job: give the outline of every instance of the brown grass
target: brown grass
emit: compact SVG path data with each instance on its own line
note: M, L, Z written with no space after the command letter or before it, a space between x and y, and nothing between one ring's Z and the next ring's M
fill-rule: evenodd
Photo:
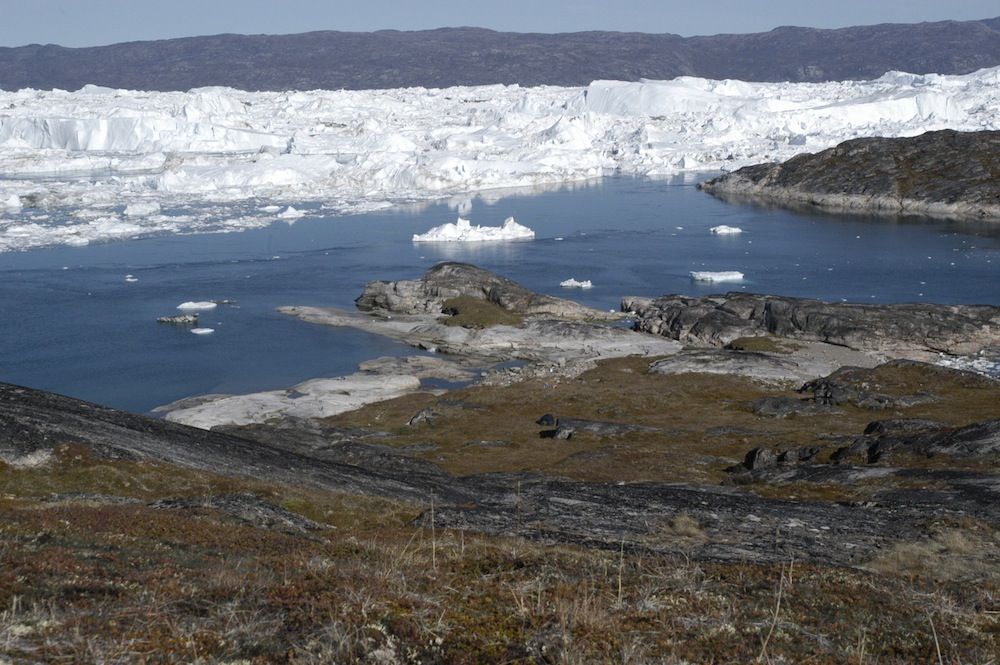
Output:
M0 470L0 662L211 662L290 663L415 662L438 663L750 662L762 655L771 662L852 663L938 662L935 633L945 662L989 662L1000 650L1000 538L993 526L974 522L930 524L927 540L894 547L863 571L787 562L783 565L715 564L636 552L591 550L448 530L425 531L412 525L420 506L217 476L160 464L96 459L80 446L66 446L45 467ZM938 401L892 413L845 409L843 415L766 421L745 410L745 402L776 389L731 377L649 375L643 359L609 361L573 380L536 380L506 388L471 388L439 397L416 394L336 417L335 423L392 429L391 444L433 440L440 448L427 456L455 473L529 468L586 479L719 482L726 467L755 445L794 446L857 434L868 420L886 417L934 417L957 425L1000 415L997 388L908 369L879 371L869 378L874 389L892 394L933 391ZM207 495L246 491L327 525L324 530L298 535L250 526L212 508L154 509L146 503L164 497ZM568 441L540 440L534 420L545 411L561 416L634 423L663 429L611 438L579 433ZM682 544L704 539L702 528L690 515L666 515L654 536ZM414 412L429 405L441 416L417 429L403 426ZM481 439L509 439L509 449L465 445ZM126 504L99 495L132 498Z
M449 314L437 320L446 325L481 329L498 325L519 326L523 323L525 317L509 311L494 303L470 296L460 296L444 301L442 311Z
M849 662L861 634L882 663L928 661L935 649L926 614L930 609L947 658L984 663L1000 646L994 609L999 588L990 580L972 587L804 565L784 566L697 564L672 558L554 546L453 531L428 532L403 525L333 529L313 537L291 536L241 525L214 511L153 510L142 505L43 505L9 499L0 501L0 620L0 654L15 660L54 662L205 662L243 660L253 663L388 662L750 662L761 652L761 638L768 633L767 656L776 662ZM664 526L672 537L696 538L700 528L680 514ZM774 621L774 597L783 573L781 612ZM379 524L377 508L370 512L371 524Z
M800 395L738 377L691 374L668 376L647 373L649 359L629 358L607 361L574 379L534 379L506 387L482 386L451 392L441 398L421 393L377 404L330 419L335 424L388 429L393 435L387 443L400 445L432 440L439 448L425 457L455 474L530 470L593 481L652 481L718 483L728 480L724 469L741 461L746 451L760 445L780 450L809 445L825 446L822 460L843 442L860 434L869 421L888 418L925 417L959 425L1000 416L1000 385L989 386L954 375L911 368L885 368L871 373L869 390L898 396L930 391L937 400L909 408L875 411L846 406L841 413L781 419L759 417L745 408L748 401L768 395ZM662 429L613 437L577 432L568 442L540 438L535 420L545 412L558 416L635 424ZM946 464L977 468L990 460L892 459L893 463L924 467ZM432 424L415 429L403 426L421 408L431 408L439 415ZM485 439L510 440L511 446L488 448L466 444Z

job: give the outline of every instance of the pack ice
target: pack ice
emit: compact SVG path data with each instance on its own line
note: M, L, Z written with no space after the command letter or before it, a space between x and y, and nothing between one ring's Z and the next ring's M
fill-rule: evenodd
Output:
M0 92L0 217L0 251L138 237L151 234L232 231L273 224L276 210L290 210L305 202L318 203L326 215L373 210L402 201L427 200L493 188L542 187L618 172L649 177L701 170L728 170L759 161L783 160L803 151L817 151L853 137L913 135L936 129L1000 129L1000 67L961 76L887 74L876 80L810 84L762 83L682 77L668 81L595 81L585 88L496 86L361 91L247 92L225 88L200 88L185 92L146 92L87 87L74 92L30 90ZM45 220L38 209L59 211Z

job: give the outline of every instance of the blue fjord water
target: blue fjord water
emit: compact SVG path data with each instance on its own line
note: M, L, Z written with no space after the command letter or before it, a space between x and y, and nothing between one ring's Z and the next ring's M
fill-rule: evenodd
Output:
M613 177L539 194L491 192L488 197L466 200L461 212L476 224L499 225L510 214L537 232L535 241L480 244L413 244L410 236L456 218L455 202L406 207L370 214L305 220L242 233L156 237L125 242L0 254L0 379L140 412L183 397L209 393L238 393L286 387L305 379L350 373L365 358L413 353L405 346L357 331L326 328L293 320L274 312L277 306L296 304L350 308L367 280L414 278L442 259L472 262L516 279L535 291L574 298L594 307L617 308L622 295L704 294L737 290L869 303L918 302L1000 304L1000 226L927 220L809 214L724 203L695 189L693 180L653 180ZM196 336L182 328L156 324L156 317L174 313L183 300L234 299L237 303L202 314L202 325L216 328L214 335ZM744 283L710 285L690 281L691 270L739 270L747 275ZM571 277L593 280L593 290L561 290L559 282ZM722 224L742 227L740 236L716 236L708 228ZM133 274L139 281L127 284L125 274Z

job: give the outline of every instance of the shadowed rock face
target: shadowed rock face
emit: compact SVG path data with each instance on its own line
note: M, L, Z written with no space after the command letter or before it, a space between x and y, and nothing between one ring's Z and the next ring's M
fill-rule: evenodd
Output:
M662 335L687 343L721 346L737 338L768 335L824 342L873 353L888 358L930 359L941 353L961 355L975 353L984 348L1000 345L1000 308L989 306L956 306L913 304L871 305L845 303L829 303L817 300L733 292L727 294L701 297L667 296L655 299L625 298L621 309L635 314L635 330Z
M549 316L564 319L595 319L608 318L606 313L586 307L572 301L534 293L514 281L473 265L455 262L444 262L434 266L418 280L378 281L369 282L355 302L360 311L381 311L404 314L441 313L444 302L448 299L467 296L487 301L513 313L528 316Z
M799 155L783 163L761 164L743 168L701 184L703 190L724 198L759 200L798 206L811 206L836 210L898 214L907 213L959 218L1000 220L1000 131L962 132L941 130L910 138L867 138L851 140L819 153Z

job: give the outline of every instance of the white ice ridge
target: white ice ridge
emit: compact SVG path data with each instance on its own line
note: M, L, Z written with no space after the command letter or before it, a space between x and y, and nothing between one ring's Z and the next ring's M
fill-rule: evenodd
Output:
M186 301L177 306L178 310L194 311L215 309L217 307L217 303L210 301Z
M433 228L423 234L415 234L411 237L413 242L474 242L520 240L533 239L535 235L533 230L516 222L513 217L508 217L501 227L473 226L469 220L459 217L455 223L447 223Z
M571 288L590 289L594 286L590 280L579 281L574 278L570 278L559 283L562 288Z
M744 278L744 274L737 271L720 271L716 272L708 271L691 271L690 276L694 281L715 282L731 282L742 281Z
M742 233L742 229L738 227L734 227L726 225L718 225L720 226L711 227L709 231L713 234L722 235L729 235L740 234Z
M595 81L585 88L494 86L356 91L248 92L225 88L200 88L185 92L145 92L89 87L76 91L0 91L0 251L128 238L153 234L231 231L272 224L277 211L309 202L325 216L374 210L398 202L426 201L496 188L549 186L616 173L657 177L692 171L729 170L760 161L778 161L860 136L909 136L936 129L976 130L1000 128L1000 67L960 76L887 74L876 80L817 83L753 83L684 77L668 81ZM259 200L282 206L276 210L260 209Z

